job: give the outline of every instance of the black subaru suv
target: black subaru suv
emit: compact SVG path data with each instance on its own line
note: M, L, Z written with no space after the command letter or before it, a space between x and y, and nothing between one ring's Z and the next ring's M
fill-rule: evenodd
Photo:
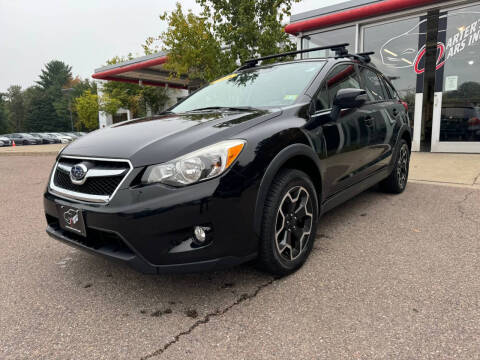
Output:
M203 87L159 116L127 121L89 134L68 145L58 156L44 198L48 234L61 241L88 251L126 262L142 272L197 271L230 266L255 259L266 271L282 275L295 271L306 261L314 242L319 216L339 204L378 183L387 191L400 194L406 187L412 137L406 107L387 78L369 64L369 54L348 54L343 43L330 47L337 55L332 58L309 59L259 65L260 61L306 51L292 52L249 61L236 71Z

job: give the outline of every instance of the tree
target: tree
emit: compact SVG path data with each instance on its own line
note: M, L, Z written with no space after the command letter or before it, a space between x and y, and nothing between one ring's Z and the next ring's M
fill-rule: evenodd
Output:
M26 131L36 132L51 131L63 131L67 129L59 120L51 98L47 92L38 86L34 86L27 88L24 92L24 96L26 107L25 127Z
M28 127L29 131L62 131L71 130L70 111L69 107L71 94L66 94L61 90L73 82L70 66L61 61L53 60L47 63L39 76L40 80L37 82L38 86L29 88L26 97L28 100L28 113L27 117Z
M222 51L220 42L216 39L212 25L205 16L197 16L189 10L185 15L179 2L175 10L169 15L165 14L161 15L159 19L168 21L169 30L163 33L159 38L163 43L168 54L169 61L163 66L167 69L172 71L175 76L187 75L192 79L212 79L216 77L219 72L224 72L229 70L230 66L228 59ZM155 39L149 38L143 48L148 49L149 45L154 43Z
M5 94L0 93L0 134L4 134L10 132L10 125L8 120L7 103L5 99Z
M20 132L24 130L25 114L26 113L24 99L22 91L21 86L17 85L11 85L7 90L6 96L7 100L8 119L11 129L16 132Z
M39 76L40 80L36 83L46 90L52 87L61 88L72 80L71 66L68 65L61 61L53 60L45 65L45 69L41 69L41 73Z
M89 90L93 94L97 94L97 87L96 83L87 79L83 80L78 77L71 80L63 86L61 97L56 99L53 103L54 107L59 119L67 126L70 131L71 127L71 121L78 129L78 119L77 114L74 108L74 102L76 98L83 95L85 91ZM72 121L69 120L72 115Z
M74 104L75 110L78 117L78 120L76 124L77 130L84 129L89 131L94 130L98 128L98 120L99 104L98 95L94 94L89 90L86 90L83 94L75 99Z
M163 110L169 98L166 88L160 87L144 86L141 90L141 96L139 106L143 108L149 107L152 113L153 114L157 114Z
M177 7L170 15L164 14L159 18L168 22L168 29L156 38L148 38L143 47L147 53L153 51L156 41L163 43L163 48L168 54L169 60L163 67L172 71L175 76L187 75L191 79L198 79L202 81L210 81L226 73L233 71L239 64L252 57L268 55L295 49L295 45L284 31L282 23L285 17L290 15L291 4L300 0L244 0L240 1L224 0L196 0L202 8L202 15L194 15L190 10L185 14L178 2Z
M120 109L122 105L121 101L113 97L108 96L110 95L104 94L101 99L100 110L105 112L113 116Z

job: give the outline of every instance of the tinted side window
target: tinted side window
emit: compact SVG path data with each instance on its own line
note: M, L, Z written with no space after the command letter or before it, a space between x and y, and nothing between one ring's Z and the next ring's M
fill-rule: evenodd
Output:
M339 90L349 88L355 88L360 89L360 81L354 64L343 64L334 68L329 74L326 79L326 84L328 93L329 101L329 106L332 107L334 98Z
M328 92L326 86L327 85L323 85L321 89L318 93L315 100L315 111L319 111L329 109L330 107Z
M384 79L383 79L384 80L383 82L386 88L390 95L391 99L399 100L399 97L397 92L396 91L389 82Z
M332 108L334 99L337 93L340 89L351 88L355 88L360 89L360 80L354 64L343 64L333 68L326 77L321 89L316 96L316 111Z
M365 84L365 89L371 101L382 101L386 100L382 84L379 77L375 72L361 66L360 72Z

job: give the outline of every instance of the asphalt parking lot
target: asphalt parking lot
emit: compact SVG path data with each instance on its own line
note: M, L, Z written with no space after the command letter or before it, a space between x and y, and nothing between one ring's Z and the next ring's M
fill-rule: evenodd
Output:
M55 157L51 156L0 156L0 359L361 359L480 359L480 190L467 188L410 183L405 193L399 196L386 195L372 189L322 217L313 253L305 266L292 276L276 280L247 265L221 272L196 274L148 276L139 274L127 267L76 250L49 238L44 231L45 224L42 206L42 194Z

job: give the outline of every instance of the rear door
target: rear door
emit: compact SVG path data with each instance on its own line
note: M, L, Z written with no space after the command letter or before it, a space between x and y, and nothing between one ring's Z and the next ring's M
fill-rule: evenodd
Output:
M337 193L360 181L367 176L371 171L369 164L372 160L369 147L374 135L373 128L364 121L368 114L369 110L362 107L353 109L343 109L337 119L331 118L333 102L338 90L348 88L361 88L361 82L355 63L341 63L332 68L326 77L314 99L315 112L312 117L313 123L317 125L315 130L311 132L313 140L317 143L317 148L323 147L323 160L325 167L324 182L326 186L325 193L327 197Z

